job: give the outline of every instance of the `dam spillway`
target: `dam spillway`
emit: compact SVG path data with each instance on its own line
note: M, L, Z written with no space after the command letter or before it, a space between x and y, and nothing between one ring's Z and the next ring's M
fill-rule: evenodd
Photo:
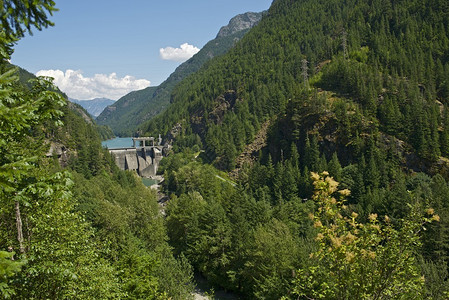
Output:
M163 156L163 147L161 144L161 140L159 137L158 145L155 145L155 139L152 137L145 137L141 138L133 138L133 147L119 148L112 148L107 150L114 156L117 166L122 170L130 170L135 171L142 177L151 177L156 175L159 164Z

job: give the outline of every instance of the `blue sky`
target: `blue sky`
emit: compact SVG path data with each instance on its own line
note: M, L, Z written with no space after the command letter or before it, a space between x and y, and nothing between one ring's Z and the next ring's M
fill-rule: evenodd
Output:
M181 62L161 58L160 48L184 48L171 51L175 53L186 51L192 54L216 36L220 28L228 23L235 15L249 11L257 12L268 9L273 0L198 0L188 1L176 0L172 1L150 0L56 0L56 7L60 9L50 18L56 26L40 31L35 31L33 36L27 36L17 43L11 62L20 66L35 74L52 75L61 89L73 98L85 99L100 96L104 96L116 99L133 89L139 89L149 85L158 85L170 75ZM93 89L88 86L98 84ZM50 72L42 72L42 70L53 70ZM116 89L113 93L109 93L111 89Z

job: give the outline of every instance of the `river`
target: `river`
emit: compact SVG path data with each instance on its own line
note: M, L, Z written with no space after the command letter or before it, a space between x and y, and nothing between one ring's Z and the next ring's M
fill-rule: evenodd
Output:
M195 300L208 300L212 298L219 300L233 300L240 299L237 295L221 290L214 292L213 291L212 287L208 284L206 279L198 275L194 277L197 285L195 292L193 295ZM133 146L133 142L132 137L118 137L113 139L107 140L102 142L102 146L109 149L118 148L124 148ZM158 183L163 180L163 176L157 176L154 178L142 178L143 184L148 187ZM221 180L226 181L233 185L235 184L223 178L216 176ZM213 297L208 296L208 292L209 293L213 294Z

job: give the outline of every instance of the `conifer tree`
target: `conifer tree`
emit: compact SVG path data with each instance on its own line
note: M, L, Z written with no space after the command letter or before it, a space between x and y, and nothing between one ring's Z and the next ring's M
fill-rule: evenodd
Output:
M331 176L337 181L341 181L342 172L342 168L340 163L336 152L334 152L331 159L328 164L328 169Z

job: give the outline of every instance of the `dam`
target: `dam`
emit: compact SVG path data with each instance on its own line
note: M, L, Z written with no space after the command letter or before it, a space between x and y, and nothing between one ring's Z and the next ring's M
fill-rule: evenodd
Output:
M132 138L133 142L133 147L117 148L111 148L107 150L114 156L117 166L122 170L129 170L136 171L139 176L149 178L155 176L160 162L163 157L164 148L160 136L156 145L154 137L141 137L137 138Z

